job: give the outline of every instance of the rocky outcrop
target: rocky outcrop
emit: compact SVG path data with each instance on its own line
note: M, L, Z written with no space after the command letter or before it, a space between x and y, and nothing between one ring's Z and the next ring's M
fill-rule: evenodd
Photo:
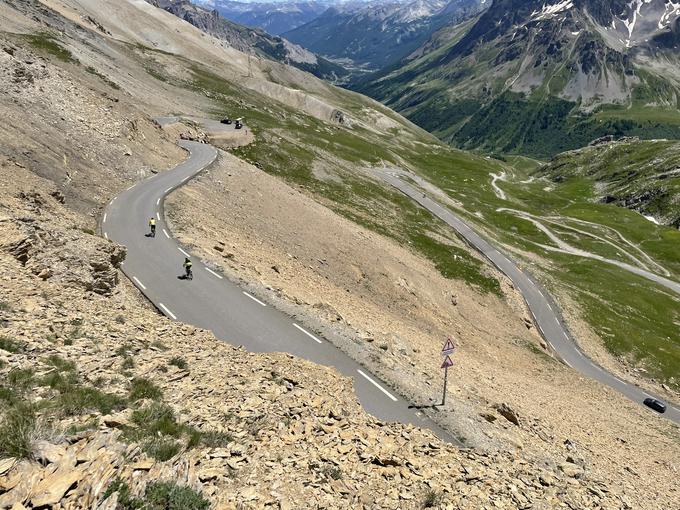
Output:
M81 286L85 290L109 296L119 281L118 269L126 254L124 247L103 240L91 234L82 235L75 231L47 230L29 221L21 225L25 235L7 245L7 250L33 273L44 280L53 279L69 285Z
M71 286L76 286L97 294L110 295L119 282L118 269L126 254L125 248L96 236L94 232L85 227L74 225L69 228L50 222L38 221L49 201L61 203L64 197L57 191L53 191L49 198L37 192L21 193L16 197L28 209L29 215L21 216L0 223L0 249L6 250L32 273L43 280L49 279Z

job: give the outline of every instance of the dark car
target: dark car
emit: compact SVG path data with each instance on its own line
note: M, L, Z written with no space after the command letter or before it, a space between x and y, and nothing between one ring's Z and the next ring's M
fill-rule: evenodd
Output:
M664 403L657 399L649 397L644 400L643 403L650 408L660 413L664 413L666 410L666 406Z
M231 124L232 122L233 121L229 118L227 117L219 121L223 124Z

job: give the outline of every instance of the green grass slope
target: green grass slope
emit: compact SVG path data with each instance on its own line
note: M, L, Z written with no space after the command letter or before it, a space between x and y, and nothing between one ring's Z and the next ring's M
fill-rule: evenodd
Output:
M550 163L537 172L558 183L566 179L582 177L592 182L597 188L597 199L602 202L612 203L638 211L662 224L680 227L680 143L666 140L646 141L632 139L590 147L556 156Z

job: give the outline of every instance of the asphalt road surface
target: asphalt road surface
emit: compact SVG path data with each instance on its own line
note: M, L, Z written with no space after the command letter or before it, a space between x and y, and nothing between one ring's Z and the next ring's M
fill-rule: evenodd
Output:
M544 338L565 364L586 376L596 380L616 390L632 400L641 404L646 397L654 397L664 402L660 397L650 394L633 384L624 381L600 367L581 352L562 321L557 305L549 294L528 275L520 269L516 263L500 252L478 234L464 221L408 183L400 177L400 172L386 170L379 173L383 179L449 225L472 246L490 260L496 267L510 278L515 286L522 294L532 314L536 324ZM680 409L666 402L667 409L663 416L680 425Z
M235 345L242 345L251 352L287 352L320 364L334 367L341 373L354 379L355 391L364 409L382 421L408 423L429 429L442 439L458 445L462 444L422 413L409 407L409 403L376 376L319 335L306 329L289 317L266 303L266 297L252 295L193 256L193 281L178 279L184 273L182 263L189 254L172 236L164 219L163 202L165 196L209 166L217 158L217 150L210 145L182 140L179 144L191 154L186 161L171 170L157 174L135 185L114 198L106 208L102 220L101 229L104 236L127 247L127 257L123 265L123 271L158 309L170 318L212 331L217 337ZM155 216L157 225L155 238L148 237L148 220ZM168 123L174 120L162 118L161 123Z

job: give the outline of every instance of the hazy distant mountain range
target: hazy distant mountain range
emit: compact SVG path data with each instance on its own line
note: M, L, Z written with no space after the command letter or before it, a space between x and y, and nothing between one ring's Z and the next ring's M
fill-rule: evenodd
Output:
M197 0L197 4L214 9L231 21L251 27L261 28L273 35L279 35L311 21L319 16L329 7L337 3L329 0L290 2L286 1L272 2L242 2L227 0Z
M332 59L367 69L376 70L392 64L408 55L426 41L435 31L449 23L455 23L472 14L479 12L486 0L417 0L409 2L374 2L366 4L342 4L328 8L323 14L306 24L283 34L286 38L311 50Z

